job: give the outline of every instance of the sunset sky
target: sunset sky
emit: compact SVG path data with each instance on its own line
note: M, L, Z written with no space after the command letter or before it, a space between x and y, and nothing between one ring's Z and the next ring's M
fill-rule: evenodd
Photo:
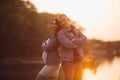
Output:
M36 7L38 11L38 12L42 12L57 13L64 13L69 17L78 23L83 27L85 28L84 34L89 38L91 39L92 38L100 39L106 41L113 41L120 40L120 0L30 0Z

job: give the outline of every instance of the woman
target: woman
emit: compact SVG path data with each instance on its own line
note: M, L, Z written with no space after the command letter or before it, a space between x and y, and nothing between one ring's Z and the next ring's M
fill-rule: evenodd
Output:
M44 79L51 80L56 80L59 72L60 66L60 59L58 51L58 46L59 46L57 38L57 33L59 32L60 28L58 24L57 19L53 20L50 29L51 27L51 32L47 37L42 44L43 54L42 53L43 62L46 64L44 66L39 73L35 80L46 80Z
M61 65L64 75L64 80L81 80L82 76L80 75L82 70L81 71L82 66L82 62L81 61L83 57L82 46L86 43L87 39L86 36L85 36L75 27L71 25L70 21L66 15L65 14L61 14L58 18L59 24L60 22L61 29L58 33L58 40L60 44L60 51L62 63L62 67Z

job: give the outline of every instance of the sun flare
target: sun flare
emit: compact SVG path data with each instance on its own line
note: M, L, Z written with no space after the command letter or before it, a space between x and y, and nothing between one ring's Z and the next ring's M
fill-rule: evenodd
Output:
M92 75L93 73L90 69L86 69L85 71L84 69L84 73L83 76L84 74L83 80L95 80Z

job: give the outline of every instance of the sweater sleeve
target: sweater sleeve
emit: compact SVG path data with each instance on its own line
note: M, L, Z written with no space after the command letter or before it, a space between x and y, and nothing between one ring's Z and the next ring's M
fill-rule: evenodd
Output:
M80 37L74 38L73 43L77 44L78 45L82 45L86 43L87 41L87 37L79 31L78 33Z
M65 36L64 32L60 31L58 34L58 40L60 43L62 45L67 48L72 48L70 49L76 48L79 46L75 44Z
M56 47L57 47L58 44L57 39L58 38L48 38L48 39L44 45L43 48L43 50L48 51L54 49Z

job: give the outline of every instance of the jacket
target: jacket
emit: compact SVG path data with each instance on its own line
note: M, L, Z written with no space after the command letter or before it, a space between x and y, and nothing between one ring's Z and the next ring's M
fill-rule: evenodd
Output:
M58 51L58 46L59 46L57 37L53 36L53 34L50 34L44 41L42 44L43 53L45 51L47 54L46 59L46 63L44 64L51 65L56 65L60 63L60 59Z
M60 44L60 52L62 61L73 61L74 50L76 49L80 59L83 58L84 55L83 54L82 46L86 43L87 39L80 31L79 29L78 31L78 29L74 27L72 32L73 34L73 36L69 36L70 32L67 32L63 29L60 30L58 34L58 40ZM71 40L74 39L74 41Z

